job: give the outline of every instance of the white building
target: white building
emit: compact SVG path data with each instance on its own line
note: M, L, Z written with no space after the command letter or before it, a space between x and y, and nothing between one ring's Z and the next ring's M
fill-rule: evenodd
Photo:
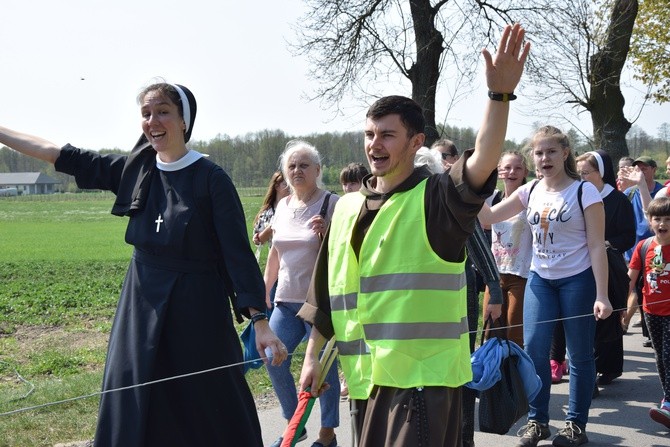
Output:
M41 194L51 194L57 191L56 185L59 185L61 182L43 173L37 172L18 172L16 173L0 173L0 190L15 188L18 195Z

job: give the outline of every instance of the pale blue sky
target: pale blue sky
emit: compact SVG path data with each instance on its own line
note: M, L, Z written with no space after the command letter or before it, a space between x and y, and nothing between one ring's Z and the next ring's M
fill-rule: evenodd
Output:
M3 23L0 27L0 81L3 90L0 108L0 125L35 134L59 144L71 143L81 147L97 149L103 147L129 149L140 134L139 113L135 100L137 92L156 76L190 87L198 101L198 114L192 139L208 140L220 133L236 136L265 129L281 129L292 135L329 131L362 131L364 113L371 98L350 98L345 101L345 114L332 121L333 110L323 110L318 102L308 103L304 98L313 86L306 76L308 68L305 60L291 56L285 42L294 37L290 25L297 21L303 10L301 0L216 1L206 0L148 2L141 0L2 0ZM449 112L448 123L457 126L478 128L486 95L481 74L473 95ZM525 106L523 98L513 104L508 136L519 141L530 134L533 121L547 121L542 117L522 116ZM670 107L648 106L637 124L654 137L661 122L670 121ZM400 78L382 89L385 94L410 94L409 85ZM628 95L626 111L630 120L639 108L639 95ZM589 116L584 113L581 127L590 134ZM440 107L447 100L442 98L438 100L438 115L448 113ZM552 123L568 127L552 118Z

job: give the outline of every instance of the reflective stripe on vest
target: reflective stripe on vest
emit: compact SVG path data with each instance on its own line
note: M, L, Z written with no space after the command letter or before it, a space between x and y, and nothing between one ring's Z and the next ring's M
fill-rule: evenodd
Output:
M471 379L471 373L466 312L464 263L452 263L442 260L431 248L427 238L424 203L425 180L410 191L395 194L386 201L370 226L362 244L358 262L349 241L365 198L360 193L348 194L338 200L329 238L329 286L332 316L343 368L352 398L366 399L374 384L402 388L421 386L459 386Z
M343 342L337 341L338 351L339 355L364 355L369 354L368 347L363 339L358 339L353 341Z
M357 306L357 293L351 293L344 295L330 295L331 309L333 311L340 311L350 309L355 309Z
M463 287L463 276L459 274L454 274L412 273L398 273L394 274L379 275L372 277L361 278L360 285L361 292L368 293L389 290L457 290Z
M364 331L367 340L401 340L424 339L459 339L463 333L468 331L468 325L467 318L463 317L460 322L410 323L386 323L364 324Z

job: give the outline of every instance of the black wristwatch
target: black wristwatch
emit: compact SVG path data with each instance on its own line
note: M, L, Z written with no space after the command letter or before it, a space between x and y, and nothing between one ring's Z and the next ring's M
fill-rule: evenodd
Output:
M513 92L509 93L499 93L491 91L488 92L488 97L492 100L503 102L513 101L513 100L517 99L517 97Z

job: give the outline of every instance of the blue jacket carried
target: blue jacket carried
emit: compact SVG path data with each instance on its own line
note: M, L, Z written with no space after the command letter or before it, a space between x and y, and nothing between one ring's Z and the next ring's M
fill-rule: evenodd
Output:
M540 390L541 386L541 380L536 373L534 365L529 355L515 343L511 341L494 337L489 339L471 355L471 362L473 374L473 380L464 386L480 391L488 389L501 379L500 367L503 359L510 355L518 356L519 360L517 364L518 370L522 378L528 401L531 402Z

